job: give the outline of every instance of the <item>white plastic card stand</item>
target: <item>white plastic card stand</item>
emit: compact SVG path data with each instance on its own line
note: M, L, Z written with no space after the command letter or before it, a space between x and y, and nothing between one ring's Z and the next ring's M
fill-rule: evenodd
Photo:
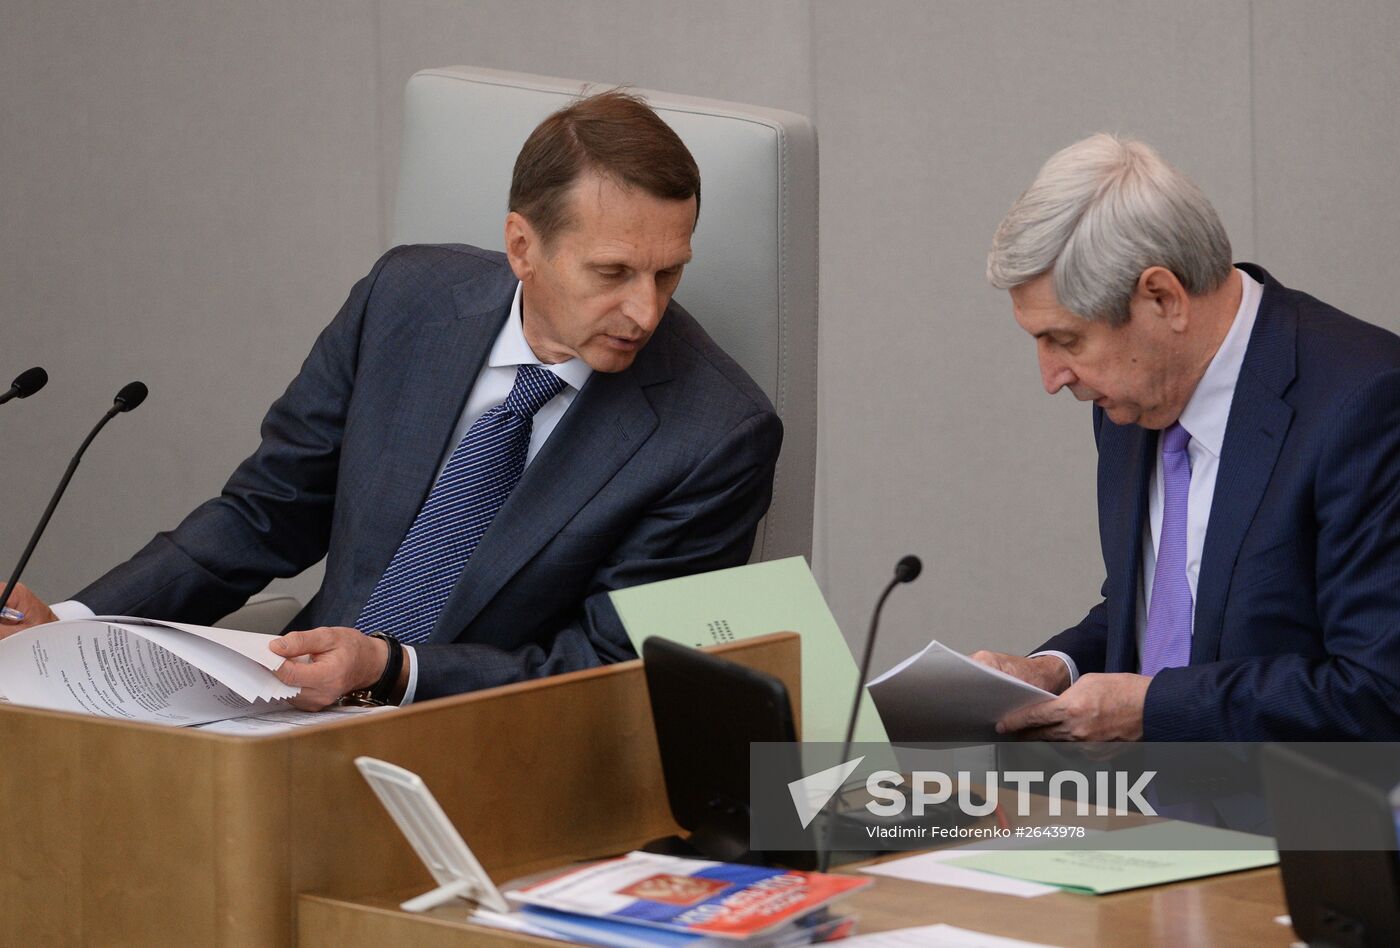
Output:
M401 904L403 911L423 912L458 898L468 899L487 909L504 914L510 911L508 904L419 776L399 766L362 755L354 761L360 771L439 885L434 889Z

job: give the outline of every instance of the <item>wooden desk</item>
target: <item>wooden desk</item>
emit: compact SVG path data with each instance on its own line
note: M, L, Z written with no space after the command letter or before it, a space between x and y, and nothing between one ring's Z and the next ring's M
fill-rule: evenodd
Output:
M349 898L402 886L431 887L430 878L352 763L361 754L387 759L420 773L494 878L507 879L575 860L599 857L678 830L669 813L641 662L633 661L263 737L236 737L0 704L0 945L217 946L263 948L295 943L297 895L308 891ZM719 646L714 651L784 679L796 699L800 677L798 636L788 633Z
M943 923L979 932L1057 946L1159 945L1164 946L1288 946L1296 940L1291 928L1273 920L1287 911L1278 867L1273 867L1101 896L1063 892L1027 899L872 875L873 885L836 904L838 911L859 917L858 934ZM401 911L397 904L419 893L407 889L366 898L342 899L304 894L299 907L299 948L374 948L378 946L457 946L466 944L504 948L522 945L557 946L561 943L473 925L466 903L442 907L420 916ZM1124 829L1123 819L1088 816L1063 820L1100 830ZM1035 824L1049 821L1047 799L1032 794L1029 816L1017 821ZM899 860L910 853L890 853L875 861ZM834 870L859 874L860 863ZM510 884L506 877L495 876L505 890ZM1148 817L1135 817L1128 822L1154 822Z
M979 932L1056 946L1288 946L1297 939L1291 928L1273 920L1287 911L1278 867L1273 867L1101 896L1063 892L1027 899L877 876L870 887L837 904L838 911L859 917L858 934L943 923ZM467 903L444 906L420 915L401 911L399 903L424 891L420 886L347 899L331 893L301 895L297 909L299 948L430 948L468 945L486 948L514 948L521 945L559 946L561 942L474 925ZM1105 830L1125 828L1123 819L1088 816L1053 820ZM1035 824L1049 820L1045 798L1033 795L1030 816L1017 821ZM642 833L613 854L639 847L656 834ZM491 873L505 890L513 876ZM566 856L553 864L561 869L571 862ZM909 854L899 852L881 859L896 859ZM1153 822L1149 817L1135 817L1136 822ZM836 871L859 872L853 865Z
M1060 946L1289 946L1296 938L1291 929L1273 920L1286 911L1278 869L1269 868L1103 896L1058 893L1027 899L879 877L871 887L837 904L839 909L859 916L858 934L943 922L976 931ZM298 910L300 948L455 948L466 945L488 948L517 948L522 945L557 946L561 943L472 925L465 903L415 915L398 910L398 902L419 893L407 890L387 896L349 900L303 895Z

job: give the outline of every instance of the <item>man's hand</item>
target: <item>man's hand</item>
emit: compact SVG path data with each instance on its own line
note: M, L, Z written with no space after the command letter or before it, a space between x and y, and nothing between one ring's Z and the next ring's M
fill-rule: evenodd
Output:
M1070 685L1069 671L1064 661L1052 655L1047 655L1030 658L985 650L980 650L970 655L971 659L1058 695Z
M21 620L0 619L0 639L34 626L57 621L57 617L45 603L23 584L19 583L12 592L6 606L25 614L25 618ZM5 586L0 582L0 593Z
M388 659L388 646L383 640L367 636L350 627L322 627L304 631L295 631L274 639L269 646L273 653L288 658L275 674L282 682L302 689L299 695L291 700L292 706L304 710L320 710L334 703L345 693L373 686L384 672ZM310 662L294 661L301 656L310 656Z
M1059 697L1009 714L997 724L997 733L1015 733L1020 737L1031 740L1096 741L1136 741L1142 738L1144 700L1152 677L1128 673L1084 674Z

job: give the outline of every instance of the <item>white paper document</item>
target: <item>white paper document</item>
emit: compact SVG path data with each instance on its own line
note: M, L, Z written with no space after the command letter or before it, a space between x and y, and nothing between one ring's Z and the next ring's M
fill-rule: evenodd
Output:
M561 936L552 930L531 923L520 913L503 913L477 907L468 920L475 924L559 941Z
M944 885L1023 898L1036 897L1061 891L1059 887L949 865L948 861L976 852L985 851L986 843L974 848L958 847L940 849L863 867L862 872L930 884Z
M332 705L320 711L306 711L289 708L263 713L216 721L194 726L199 731L237 736L263 736L289 732L339 721L344 721L360 715L390 712L396 708L390 705L374 707Z
M0 640L0 695L15 704L145 722L185 726L283 709L299 689L284 684L271 672L284 661L267 647L272 637L253 633L121 617L95 617L43 624Z
M944 741L996 741L995 723L1010 712L1054 698L1054 694L984 665L933 640L925 649L869 682L867 686L892 741L908 743Z
M842 941L841 945L857 948L1050 948L1040 943L1035 943L977 932L945 924L936 924L927 926L887 931L861 935Z

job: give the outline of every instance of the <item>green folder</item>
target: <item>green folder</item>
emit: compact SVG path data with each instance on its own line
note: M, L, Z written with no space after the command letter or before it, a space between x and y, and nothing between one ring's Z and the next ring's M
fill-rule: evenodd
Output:
M1063 848L1065 842L1021 848L1001 848L950 860L946 864L1093 894L1102 894L1273 865L1278 859L1272 838L1177 821L1166 821L1087 837L1100 847L1111 835L1113 848Z
M796 631L801 637L801 717L803 741L841 742L844 738L858 677L858 667L803 557L796 557L754 564L614 591L610 597L638 654L644 639L654 636L697 647L735 641L782 631ZM868 694L863 697L855 740L887 743L886 731Z

